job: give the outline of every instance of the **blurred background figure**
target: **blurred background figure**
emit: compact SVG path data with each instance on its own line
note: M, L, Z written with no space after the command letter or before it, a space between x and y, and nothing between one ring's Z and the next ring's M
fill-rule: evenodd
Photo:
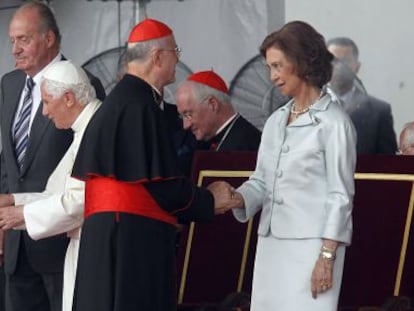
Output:
M397 148L396 135L393 126L393 118L390 104L367 94L363 85L357 76L361 64L358 59L359 55L359 51L354 41L345 37L336 37L327 41L327 48L335 57L333 72L330 83L330 87L342 102L344 108L351 118L357 131L357 154L395 154Z
M403 155L414 155L414 122L410 122L405 124L400 134L399 139L399 150L398 154Z

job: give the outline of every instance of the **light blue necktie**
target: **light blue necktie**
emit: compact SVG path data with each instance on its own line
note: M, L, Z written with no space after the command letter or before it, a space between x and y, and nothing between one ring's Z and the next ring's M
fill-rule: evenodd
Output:
M29 129L31 113L33 102L32 92L34 84L33 78L29 77L26 79L26 83L24 91L25 93L23 101L22 107L16 121L13 133L14 135L15 152L16 158L21 170L26 152L29 136Z

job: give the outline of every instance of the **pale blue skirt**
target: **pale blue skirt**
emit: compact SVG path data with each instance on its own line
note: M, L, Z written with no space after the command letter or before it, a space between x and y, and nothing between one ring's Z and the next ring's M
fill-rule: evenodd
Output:
M312 296L311 289L311 276L314 266L319 254L322 242L322 239L278 239L270 235L266 237L259 236L257 246L253 280L251 311L337 311L337 308L343 269L345 253L345 246L341 245L337 251L337 256L334 266L334 272L333 287L327 291L320 294L315 300Z

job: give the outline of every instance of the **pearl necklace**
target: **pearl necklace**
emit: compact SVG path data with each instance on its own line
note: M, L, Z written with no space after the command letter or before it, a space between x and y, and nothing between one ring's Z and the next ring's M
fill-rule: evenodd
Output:
M294 117L292 118L296 120L300 115L305 113L309 111L314 105L317 101L321 99L326 92L325 88L322 88L318 97L312 104L308 106L301 110L295 110L295 103L292 104L290 112L293 116Z
M291 109L291 115L292 113L295 119L299 117L298 116L309 111L310 109L314 104L309 105L309 106L301 110L295 110L295 105L293 102Z

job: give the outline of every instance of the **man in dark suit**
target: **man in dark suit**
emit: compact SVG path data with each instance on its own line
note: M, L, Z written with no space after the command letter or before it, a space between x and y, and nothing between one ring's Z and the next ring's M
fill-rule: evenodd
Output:
M244 118L234 110L229 98L227 86L221 77L213 71L209 70L195 73L179 86L175 95L178 111L182 117L184 129L191 131L199 142L196 147L197 150L232 151L256 151L260 143L261 132Z
M46 4L30 1L21 6L15 13L10 23L9 32L12 45L12 53L16 62L16 70L4 75L1 81L0 112L0 120L2 143L0 193L39 192L43 191L49 176L65 153L73 138L72 130L57 130L51 121L42 116L42 105L40 97L40 85L42 73L49 64L63 59L60 50L60 34L55 18ZM65 235L61 235L35 242L23 231L14 230L7 232L4 251L6 282L6 311L45 310L61 311L63 264L68 241ZM94 76L91 80L99 97L103 99L105 93L99 81Z
M393 126L393 119L390 104L367 94L361 82L357 76L360 67L360 63L358 59L359 52L355 43L349 38L340 37L331 39L327 42L328 50L335 56L336 60L334 64L332 77L330 83L330 87L340 99L345 109L350 116L357 131L357 154L396 154L397 148L396 135Z

